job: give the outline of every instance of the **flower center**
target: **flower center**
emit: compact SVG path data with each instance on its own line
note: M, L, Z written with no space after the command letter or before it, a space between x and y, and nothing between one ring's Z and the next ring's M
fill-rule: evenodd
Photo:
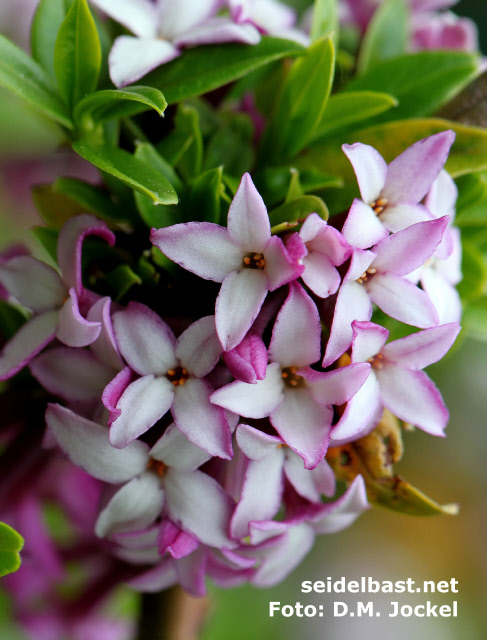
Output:
M378 369L382 369L383 367L383 362L382 362L384 357L382 353L378 353L367 360L371 365L374 368Z
M368 268L357 280L357 282L361 284L368 281L370 277L371 276L375 274L377 270L374 268Z
M284 381L285 385L290 388L296 388L303 387L305 383L304 377L296 374L298 367L294 366L282 368L281 376Z
M177 367L178 368L168 370L166 374L167 379L175 386L184 385L189 376L188 372L185 368Z
M166 474L168 467L164 462L160 461L150 458L147 464L147 470L153 472L161 478Z
M256 252L249 252L244 256L243 261L243 265L245 268L263 270L265 267L265 259L262 253Z
M388 200L385 198L381 198L372 202L370 205L376 215L380 215L384 210L388 203Z

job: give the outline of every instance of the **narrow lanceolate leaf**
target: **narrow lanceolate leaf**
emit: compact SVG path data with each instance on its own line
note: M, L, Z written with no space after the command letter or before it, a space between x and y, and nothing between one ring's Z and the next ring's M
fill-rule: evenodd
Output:
M357 91L353 92L338 93L330 96L321 120L313 137L313 141L317 141L324 137L332 135L338 130L355 126L360 125L369 119L398 105L397 99L393 96L387 93L371 91Z
M362 74L379 62L401 55L405 52L409 36L409 21L408 8L405 0L387 0L381 4L375 12L363 39L357 66L358 74Z
M56 38L60 27L66 15L66 5L65 0L40 0L32 22L31 33L31 49L32 57L41 65L54 77L54 51Z
M117 118L130 116L152 108L162 116L167 106L167 103L162 92L155 88L142 86L131 86L121 90L107 90L97 91L88 95L79 102L74 111L74 118L77 123L82 124L87 121L96 125Z
M156 204L175 204L179 201L175 190L166 178L153 167L123 150L114 147L93 145L81 140L73 144L73 149L86 160L107 173L117 178L133 189L149 197Z
M319 40L308 49L307 54L295 62L285 82L273 121L263 141L263 149L266 154L268 149L273 160L279 160L283 157L293 157L304 148L312 137L322 117L332 85L334 73L334 48L330 37Z
M273 228L286 222L302 222L310 213L316 213L326 221L328 218L328 211L326 206L322 199L316 196L310 195L304 195L280 206L269 213L270 222Z
M345 87L347 91L365 90L386 92L396 97L400 105L394 111L380 115L381 121L386 120L419 117L432 114L463 88L478 72L478 61L476 56L462 51L423 51L418 53L405 55L378 63L361 76L355 78Z
M161 88L169 105L187 98L201 95L235 80L260 67L284 57L298 55L306 50L302 46L294 42L277 38L263 37L260 43L256 45L236 44L213 45L189 49L176 59L162 66L144 77L143 84Z
M74 0L59 30L54 49L54 68L60 92L71 109L86 95L94 91L97 85L101 64L101 47L96 26L86 0Z
M57 179L52 186L53 192L64 196L79 205L85 212L88 211L110 222L117 221L125 218L123 208L115 204L107 191L78 179L74 178L67 178L62 177Z
M338 42L338 17L337 0L315 0L313 8L311 34L311 40L314 42L324 36L329 36L334 34L334 42Z
M21 562L19 553L22 549L24 544L24 540L21 535L6 523L0 522L0 577L17 571L20 566Z
M73 127L69 114L48 74L42 67L23 51L0 34L0 85L5 87L26 101L35 109L67 128Z

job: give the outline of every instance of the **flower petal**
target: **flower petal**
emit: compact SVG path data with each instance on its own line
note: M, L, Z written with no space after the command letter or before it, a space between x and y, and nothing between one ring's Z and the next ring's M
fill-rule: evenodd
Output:
M180 55L180 51L171 42L153 37L137 37L122 35L115 40L108 58L111 81L118 87L123 87L135 82L152 70Z
M380 219L369 205L358 199L355 199L343 226L342 231L344 238L353 246L362 249L368 249L385 237L389 235L387 230Z
M267 349L261 337L249 331L240 344L224 354L224 359L226 364L234 378L243 382L250 383L254 383L265 378L268 359Z
M177 559L185 557L194 551L201 544L192 536L182 531L169 520L165 519L161 525L158 537L158 550L161 557L167 552L173 557Z
M353 321L352 327L354 338L352 348L352 362L365 362L380 352L387 340L389 335L389 331L381 326L371 322L367 322Z
M56 337L67 346L74 347L83 347L91 344L99 337L101 330L101 322L92 322L85 319L80 313L78 296L74 288L69 289L69 297L59 311L58 318L58 324L56 333Z
M270 224L266 207L262 198L255 187L249 174L245 173L229 208L227 226L229 235L233 242L246 251L263 252L271 239Z
M94 477L107 482L116 484L125 482L144 472L149 458L147 445L139 441L130 444L122 450L116 449L111 446L108 439L108 429L86 419L59 405L49 404L46 413L46 422L60 446L73 463L85 470Z
M360 143L355 143L351 145L343 144L342 149L352 165L356 176L362 198L365 203L370 204L378 198L385 184L387 171L387 164L380 154L371 146Z
M136 379L136 375L130 367L126 366L111 380L102 393L102 401L105 407L109 410L110 414L108 421L108 426L111 426L112 422L121 415L121 410L116 408L121 397L129 385Z
M303 260L305 268L301 276L305 284L318 296L322 298L325 298L337 292L341 280L340 276L334 265L329 258L325 255L316 251L310 252Z
M117 405L121 415L113 421L110 428L110 442L113 447L122 448L127 446L131 442L147 431L168 411L172 404L174 395L173 387L168 379L151 375L147 375L132 382L123 393Z
M432 268L424 268L421 274L421 284L422 288L428 296L437 311L440 323L443 324L455 322L459 322L462 315L462 305L460 297L456 288L443 277L440 272Z
M20 328L10 340L5 345L0 355L0 380L5 380L13 376L19 371L47 345L54 338L58 317L58 313L54 311L49 311L34 317L20 327Z
M308 389L315 401L322 405L340 405L346 402L357 393L367 378L370 372L370 363L356 363L349 365L340 367L329 372L318 372L311 370L302 373L308 382Z
M321 493L329 497L334 496L336 483L333 471L326 461L322 460L314 469L310 470L306 469L301 458L293 452L287 452L284 468L285 475L298 494L308 500L314 502L321 503Z
M382 351L387 360L398 364L403 367L414 369L422 369L438 361L446 354L453 344L460 330L458 323L453 323L435 327L418 332L397 340L386 345Z
M212 16L220 7L222 3L221 0L180 0L176 8L173 2L165 0L158 0L157 4L158 20L160 27L160 34L165 38L172 40L192 29Z
M118 350L113 329L111 315L111 299L107 296L97 301L90 309L87 314L87 320L91 322L101 322L101 330L97 340L91 344L90 348L97 357L99 361L117 371L123 368L124 364Z
M111 0L91 0L92 4L100 9L117 22L121 24L138 36L143 37L155 37L157 32L157 17L156 10L153 3L149 0L119 0L115 3Z
M313 522L313 527L316 532L320 534L326 534L335 533L344 529L351 525L356 519L360 515L369 508L365 486L362 476L357 476L344 495L333 503L328 503L323 509L324 515L320 518Z
M205 279L221 282L230 273L243 267L244 252L232 239L227 229L216 224L207 222L189 222L151 231L151 242L161 250L169 258L187 270Z
M168 466L180 471L193 471L209 460L212 456L202 449L193 443L172 423L152 448L149 453L152 458L163 462Z
M255 269L243 269L239 271L232 271L223 281L216 303L215 313L216 317L216 325L218 336L225 351L229 351L240 343L252 325L260 310L268 291L267 279L262 271Z
M379 381L383 403L397 417L433 435L442 436L447 423L449 415L440 393L434 384L424 372L411 370L387 363L376 374Z
M380 218L385 228L394 233L401 231L414 224L432 219L432 215L423 205L406 203L399 203L395 205L387 206L384 211L380 216Z
M236 433L236 437L238 445L241 450L249 459L258 461L263 459L270 455L282 442L281 438L267 434L246 424L240 424L237 429Z
M299 258L288 252L281 239L277 236L272 236L264 252L265 264L265 268L264 272L268 280L269 290L273 291L282 286L298 278L305 269Z
M217 16L206 21L186 32L175 40L175 45L183 47L204 44L211 44L233 42L238 42L253 45L257 44L261 41L261 36L259 32L253 25L247 24L239 25L222 16Z
M58 273L54 269L40 261L28 256L20 255L13 258L0 265L0 280L10 294L23 305L35 312L41 312L61 307L66 297L66 288L63 284Z
M330 446L335 446L344 442L356 439L367 433L376 426L382 415L383 406L381 398L379 384L373 370L372 370L366 381L358 391L348 402L344 412L337 424L332 428L330 442Z
M189 440L211 455L226 459L231 459L233 455L230 430L224 410L209 402L213 387L205 380L190 377L183 385L175 388L174 400L172 411L175 424L186 436Z
M114 533L136 531L150 526L160 514L164 503L164 494L159 479L155 474L146 472L130 481L118 490L101 512L95 526L95 534L102 539Z
M204 317L196 321L181 334L177 340L175 349L175 353L182 366L186 368L188 372L199 378L204 376L213 370L221 355L223 350L216 332L215 319L215 315Z

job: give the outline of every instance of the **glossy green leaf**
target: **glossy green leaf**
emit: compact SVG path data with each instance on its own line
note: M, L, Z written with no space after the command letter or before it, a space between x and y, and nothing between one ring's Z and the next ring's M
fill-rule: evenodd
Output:
M97 91L85 97L77 104L73 115L76 122L87 127L113 119L130 116L147 110L153 109L162 116L167 106L164 96L158 89L142 86L130 86L120 90L107 90Z
M0 84L8 89L26 101L35 109L67 128L73 127L69 114L48 74L42 67L23 51L0 34Z
M60 92L71 109L86 95L94 91L97 85L101 66L101 47L96 26L86 0L74 0L59 30L54 49L54 68Z
M177 192L183 189L183 184L179 177L169 162L150 144L146 142L141 142L136 145L135 157L154 167L158 171L169 181Z
M465 52L443 50L445 51L424 51L399 57L379 63L363 75L354 79L346 85L345 90L350 91L364 90L385 92L395 96L399 102L397 109L379 116L381 121L430 115L460 91L478 72L478 61L476 56Z
M254 175L254 182L259 192L262 196L268 207L272 207L278 203L284 200L288 192L293 173L296 170L292 167L268 167ZM342 179L314 168L306 168L299 171L300 184L305 194L330 187L341 187L343 183Z
M0 577L16 571L20 568L21 560L19 553L22 549L24 544L24 540L21 535L6 523L0 522Z
M254 155L253 141L254 129L250 118L247 114L237 113L235 114L224 114L228 117L222 119L221 124L207 141L203 167L207 169L223 166L225 173L240 178L245 172L250 171L254 163Z
M31 37L30 41L32 57L41 65L54 77L54 51L56 38L60 27L66 15L66 5L65 0L40 0L33 19L31 29Z
M80 156L100 169L113 176L129 187L151 198L155 204L175 204L179 201L177 195L171 184L164 176L151 166L122 149L106 146L96 146L81 140L74 143L73 148Z
M294 56L306 51L302 46L294 42L277 38L263 37L258 45L237 44L211 45L189 49L176 59L163 65L143 78L143 84L153 86L162 90L169 104L178 102L186 98L201 95L231 82L264 65L287 56Z
M487 181L482 175L476 174L469 174L457 178L457 186L459 190L459 195L456 208L457 212L455 220L456 225L463 228L468 227L485 227L487 230Z
M60 229L69 218L84 213L84 209L76 202L70 199L63 194L54 192L53 185L39 185L33 188L32 193L32 197L35 205L42 219L49 228Z
M367 91L359 91L355 92L350 92L338 93L330 96L321 120L313 137L313 142L330 135L334 134L338 130L353 126L359 125L365 121L398 105L398 102L395 97L386 93Z
M59 232L58 230L47 228L43 226L36 226L31 230L34 236L40 245L45 251L47 256L52 260L54 264L57 264L57 243Z
M222 180L222 166L205 172L196 178L190 190L187 202L187 208L191 213L191 219L216 223L220 223L221 199L224 188Z
M386 0L379 5L370 22L363 38L357 65L357 73L362 74L379 62L393 58L405 53L409 38L409 16L408 7L405 0Z
M288 222L303 221L310 213L316 213L326 221L328 218L328 211L326 206L322 199L312 195L305 195L282 205L279 207L269 212L269 218L272 227Z
M163 139L158 148L163 156L175 167L177 167L182 176L187 180L191 180L201 173L203 160L203 140L199 122L199 113L193 106L185 104L180 104L174 120L174 129L171 134Z
M458 292L463 300L472 300L484 296L487 292L487 265L481 251L471 242L467 240L463 240L462 245L462 270L463 278L457 287Z
M333 37L335 44L338 40L338 13L337 0L315 0L313 7L311 33L311 41L314 42L325 36L335 35Z
M324 38L319 40L310 47L305 55L294 63L287 77L271 124L262 141L262 153L273 161L277 161L295 156L300 150L304 148L312 137L322 117L331 88L334 75L334 48L330 38Z
M63 177L56 180L52 187L54 193L62 195L70 200L75 202L83 211L87 211L96 215L101 218L111 222L125 219L123 207L117 206L113 201L107 191L78 179L74 178L65 178Z
M289 187L285 198L284 205L303 196L305 193L301 185L299 173L296 169L292 168L290 172L291 172L291 178L289 183Z

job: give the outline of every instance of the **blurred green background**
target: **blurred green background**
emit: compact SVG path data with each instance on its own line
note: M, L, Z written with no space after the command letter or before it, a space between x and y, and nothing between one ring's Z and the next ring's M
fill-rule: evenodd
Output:
M291 640L373 640L387 638L398 640L485 640L487 633L486 603L487 599L487 511L486 506L487 484L487 344L466 340L455 352L429 371L441 390L451 413L446 439L433 438L419 431L405 435L405 457L397 467L398 473L441 503L460 503L460 515L453 517L414 518L373 508L345 532L319 538L313 550L298 569L278 587L262 590L247 586L227 591L211 588L211 609L203 635L204 640L286 639ZM30 196L30 185L50 181L62 170L63 175L93 175L92 170L81 163L69 161L63 149L55 151L59 139L55 128L9 95L0 91L0 248L19 239L34 246L27 231L37 220ZM338 579L343 576L350 580L369 575L377 580L459 580L459 593L438 595L410 594L346 594L301 594L302 580ZM401 604L419 604L428 599L440 604L448 604L454 599L458 600L458 618L388 618L389 602L396 600ZM32 0L0 0L0 30L25 43L25 22ZM269 601L324 605L324 618L269 618ZM333 599L350 602L372 600L376 608L383 611L381 618L332 618ZM481 47L487 51L487 3L483 0L462 0L455 9L458 14L473 16L479 27ZM0 637L9 640L19 637L9 621L0 623Z

